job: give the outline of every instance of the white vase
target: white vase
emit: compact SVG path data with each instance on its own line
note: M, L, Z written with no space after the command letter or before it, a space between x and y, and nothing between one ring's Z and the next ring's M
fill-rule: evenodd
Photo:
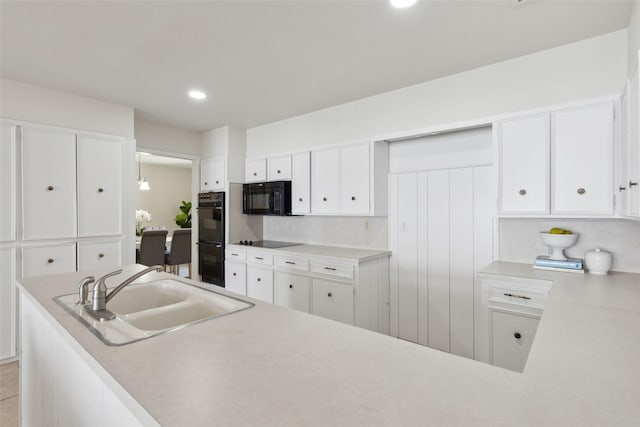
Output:
M585 253L585 262L590 274L598 274L603 275L607 274L611 267L612 263L612 254L606 251L596 248L595 250L589 251Z

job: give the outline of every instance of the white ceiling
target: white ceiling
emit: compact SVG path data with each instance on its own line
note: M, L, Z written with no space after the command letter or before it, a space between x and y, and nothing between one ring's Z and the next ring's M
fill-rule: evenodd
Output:
M430 80L627 27L633 1L627 0L527 0L517 6L515 0L420 0L416 6L404 10L392 9L385 0L239 1L145 1L0 2L0 73L2 77L135 107L138 116L200 131L227 125L251 127ZM205 101L195 102L186 97L187 90L198 87L209 95Z

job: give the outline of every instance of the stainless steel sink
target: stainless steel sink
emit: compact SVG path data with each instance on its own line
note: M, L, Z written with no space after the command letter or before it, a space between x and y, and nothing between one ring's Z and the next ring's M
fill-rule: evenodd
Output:
M253 307L254 304L210 290L201 288L176 279L163 279L141 284L133 284L123 290L108 303L108 308L117 315L114 320L98 321L87 313L84 306L77 304L77 293L55 297L54 300L80 321L105 343L109 345L123 345L181 329L185 327L211 319L230 314Z

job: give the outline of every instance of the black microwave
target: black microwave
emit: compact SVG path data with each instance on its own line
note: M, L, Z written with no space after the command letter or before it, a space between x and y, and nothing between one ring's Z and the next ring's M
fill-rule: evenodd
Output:
M243 184L243 213L251 215L269 215L280 216L291 215L291 181L277 181L275 182L257 183Z

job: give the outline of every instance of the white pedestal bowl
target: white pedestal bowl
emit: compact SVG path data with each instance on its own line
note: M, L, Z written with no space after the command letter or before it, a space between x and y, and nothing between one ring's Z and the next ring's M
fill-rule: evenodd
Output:
M571 247L575 244L579 236L580 235L576 233L572 234L553 234L546 232L540 232L543 243L552 249L552 253L549 258L553 260L568 260L564 254L564 249Z

